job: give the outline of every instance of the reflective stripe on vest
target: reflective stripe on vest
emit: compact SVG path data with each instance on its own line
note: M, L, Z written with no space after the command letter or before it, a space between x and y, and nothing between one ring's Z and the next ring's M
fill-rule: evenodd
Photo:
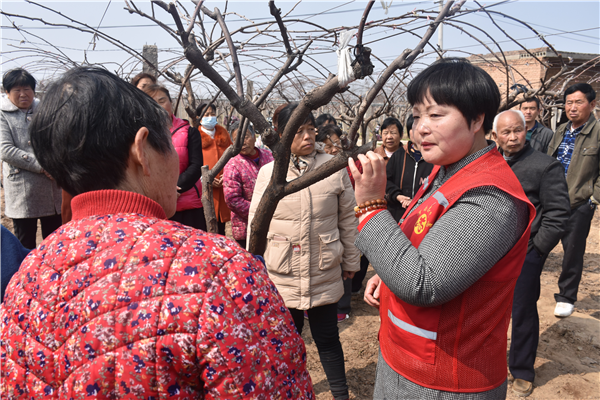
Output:
M422 187L423 191L425 191L429 185L429 175L424 181Z
M388 315L393 324L402 329L408 332L422 337L428 339L433 340L437 340L437 332L429 331L407 323L394 316L390 309L388 310Z
M449 203L445 196L439 191L437 191L437 192L433 194L433 198L437 200L438 204L439 204L445 208L449 205Z

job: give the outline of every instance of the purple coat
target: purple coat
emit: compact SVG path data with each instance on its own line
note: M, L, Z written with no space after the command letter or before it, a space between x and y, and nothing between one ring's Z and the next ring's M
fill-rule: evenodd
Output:
M248 220L248 215L255 184L259 170L264 165L274 160L270 150L255 148L259 153L259 161L257 165L251 158L240 154L230 160L224 168L223 177L223 186L225 201L231 212L231 218L233 235L236 240L245 240Z

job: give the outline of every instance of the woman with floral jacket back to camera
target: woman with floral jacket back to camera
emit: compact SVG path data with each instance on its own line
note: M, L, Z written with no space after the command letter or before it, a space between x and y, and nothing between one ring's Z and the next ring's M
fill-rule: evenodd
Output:
M2 399L130 398L157 399L315 399L307 369L304 343L293 326L292 319L263 265L232 240L166 220L176 211L179 160L170 138L168 113L146 94L101 68L83 67L70 70L49 87L31 126L32 146L41 166L55 178L60 186L75 195L72 201L73 220L55 231L27 256L9 284L0 311L0 387Z

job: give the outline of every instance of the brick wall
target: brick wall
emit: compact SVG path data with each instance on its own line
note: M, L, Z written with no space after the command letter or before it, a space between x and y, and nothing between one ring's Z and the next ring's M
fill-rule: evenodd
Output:
M520 59L518 60L512 60L508 61L512 71L508 73L508 87L512 86L515 82L536 89L540 87L541 83L540 79L544 77L547 69L533 59ZM507 84L507 71L503 64L499 62L486 62L476 64L480 67L490 74L490 75L498 85L502 97L506 96Z
M512 86L515 82L534 89L540 88L541 82L548 79L560 70L560 62L557 56L547 48L539 48L529 50L542 61L551 65L548 69L526 52L521 50L505 52L506 60L512 71L512 77L509 72L508 87ZM491 54L485 55L474 55L468 58L474 64L480 67L490 74L498 86L503 97L506 96L507 86L507 72L503 63L499 61ZM600 64L581 74L577 73L578 77L572 80L570 84L592 81L592 85L600 96L600 82L597 78L600 74ZM574 69L595 56L590 54L569 53L571 61L568 65L570 69ZM562 77L549 89L558 91L562 86L566 77ZM498 58L503 59L502 55L498 52ZM568 57L564 56L566 61Z

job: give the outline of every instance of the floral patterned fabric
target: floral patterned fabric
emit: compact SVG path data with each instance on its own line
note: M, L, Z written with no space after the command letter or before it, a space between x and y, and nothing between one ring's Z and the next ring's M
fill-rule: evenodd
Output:
M119 398L153 400L164 399L314 399L311 381L306 369L304 344L293 325L292 319L263 265L229 239L166 220L158 204L141 195L118 191L97 191L73 198L73 220L52 234L27 257L9 284L4 302L0 308L0 391L2 399L58 399ZM110 213L119 208L123 213Z
M248 215L257 176L259 171L262 166L273 161L273 156L269 150L255 148L259 153L259 161L257 165L251 158L239 154L228 162L224 168L223 177L223 184L225 200L231 212L232 231L235 239L240 240L246 240Z

